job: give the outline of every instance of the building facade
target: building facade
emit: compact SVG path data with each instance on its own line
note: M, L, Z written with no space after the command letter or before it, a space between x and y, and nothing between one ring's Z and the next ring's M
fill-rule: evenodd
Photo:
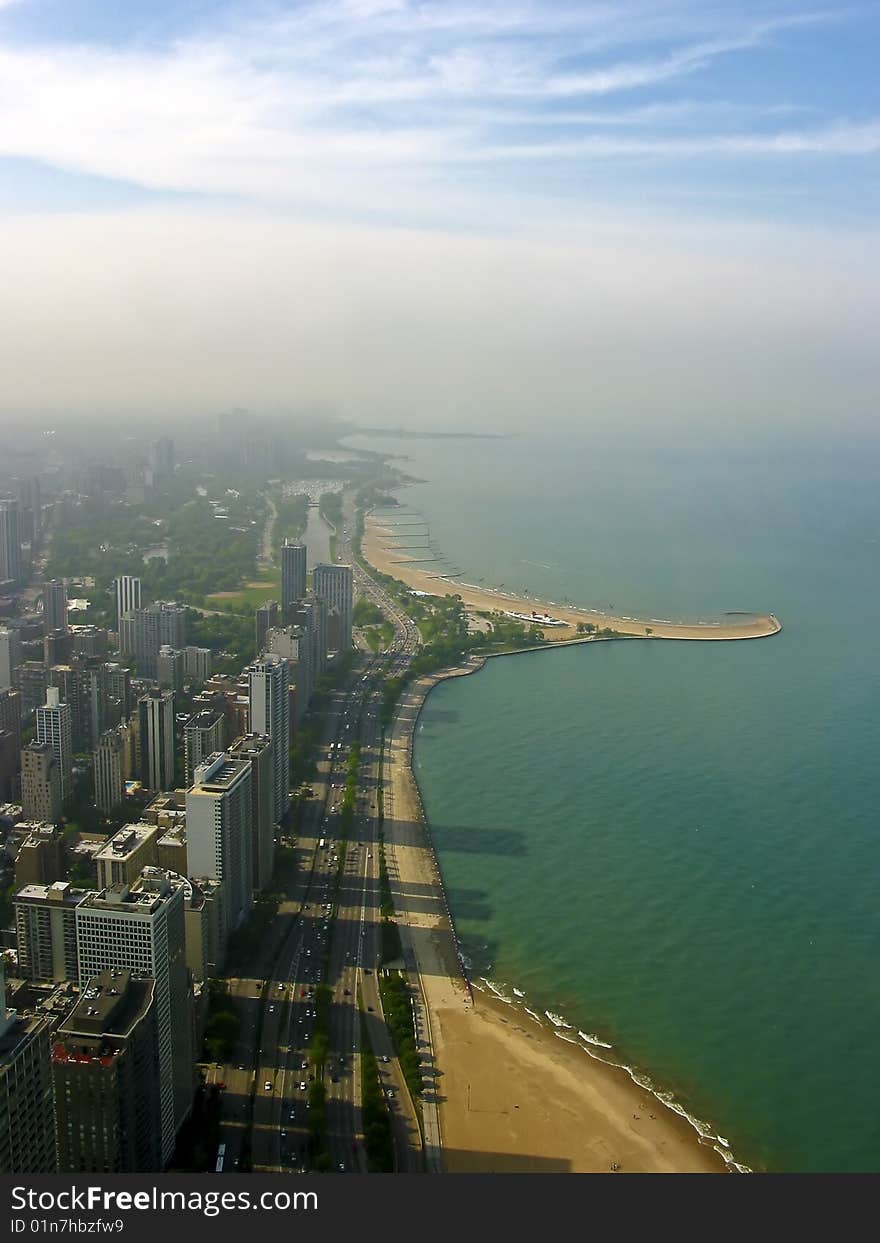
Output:
M268 654L252 664L248 669L249 689L249 733L268 736L272 741L273 782L274 787L273 818L275 824L281 824L289 806L290 786L290 741L289 672L287 662L280 656Z

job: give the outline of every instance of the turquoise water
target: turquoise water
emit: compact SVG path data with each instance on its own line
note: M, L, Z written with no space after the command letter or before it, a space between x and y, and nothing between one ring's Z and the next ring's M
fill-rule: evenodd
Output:
M871 445L848 454L816 443L794 452L786 445L642 446L518 440L389 443L425 481L401 496L430 519L432 536L464 576L573 602L662 618L714 616L728 609L773 610L786 626L778 638L745 643L621 642L493 660L478 675L441 686L429 697L417 737L416 767L460 936L477 972L525 991L531 1008L559 1011L576 1027L593 1032L719 1130L754 1169L875 1170L880 1166L880 1076L876 1048L880 1019L880 832L878 620L880 616L880 467Z

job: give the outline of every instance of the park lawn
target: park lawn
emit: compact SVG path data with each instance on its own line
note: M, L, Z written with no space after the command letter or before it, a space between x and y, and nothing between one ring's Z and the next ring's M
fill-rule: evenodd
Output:
M213 593L205 597L206 605L220 607L231 604L235 610L247 606L255 608L268 599L280 599L280 574L249 582L237 591Z

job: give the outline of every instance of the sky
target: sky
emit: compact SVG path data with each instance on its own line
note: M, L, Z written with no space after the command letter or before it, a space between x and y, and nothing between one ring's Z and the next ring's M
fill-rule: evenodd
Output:
M878 392L880 125L878 3L684 0L505 0L282 2L278 0L156 0L118 5L99 0L0 0L0 415L54 420L93 414L170 417L241 407L257 412L320 407L357 422L497 430L546 420L582 426L808 425L848 420L872 427Z

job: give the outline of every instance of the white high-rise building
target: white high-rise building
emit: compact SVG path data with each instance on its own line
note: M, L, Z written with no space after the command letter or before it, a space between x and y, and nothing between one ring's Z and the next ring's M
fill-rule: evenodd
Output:
M315 596L325 601L328 608L335 608L340 617L340 650L345 651L350 649L352 641L352 625L354 593L353 567L345 565L319 564L314 567L313 576L313 589Z
M252 813L251 833L252 885L254 890L261 890L268 886L272 878L275 857L274 808L274 775L273 744L268 736L250 734L235 741L227 753L232 759L249 761L251 769Z
M0 689L13 687L16 681L15 674L21 660L21 647L20 636L17 630L5 628L0 628Z
M273 746L273 783L274 787L273 822L279 825L288 809L290 790L290 765L289 758L290 736L289 675L288 664L281 656L268 653L249 667L249 729L251 733L265 735L271 738Z
M50 686L46 692L46 704L36 709L36 741L50 745L60 776L62 804L73 793L73 768L72 731L71 710L69 704L61 702L59 688Z
M193 786L186 793L187 870L194 877L208 876L220 880L223 886L224 908L228 929L233 931L243 920L252 906L252 783L250 762L221 753L214 755L195 769Z
M117 632L119 632L121 619L126 612L141 608L141 581L139 577L124 575L115 579L117 609L116 616Z
M194 1082L191 1004L185 956L184 903L189 884L182 878L158 868L146 867L132 886L122 883L88 895L76 908L77 951L80 988L107 968L121 968L155 979L155 1001L158 1032L158 1067L163 1161L167 1163L173 1153L177 1131L191 1110Z

